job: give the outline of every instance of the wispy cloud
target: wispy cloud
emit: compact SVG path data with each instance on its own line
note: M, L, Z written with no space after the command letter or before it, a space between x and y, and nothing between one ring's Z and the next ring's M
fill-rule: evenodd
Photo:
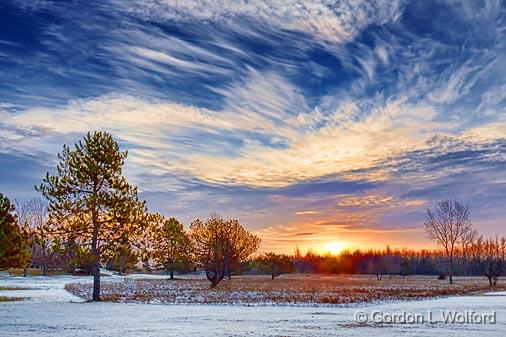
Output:
M296 215L302 215L315 214L318 212L314 210L308 210L306 211L300 211L293 213Z
M124 95L109 95L96 99L72 101L62 109L46 109L34 108L15 113L4 112L4 124L15 133L14 138L32 134L38 130L61 134L82 133L90 129L110 130L124 143L133 146L131 161L153 171L174 170L210 183L262 186L282 186L331 175L340 175L349 179L386 179L391 173L386 166L379 175L364 176L358 172L377 167L379 163L416 151L438 151L441 147L434 147L433 139L448 139L441 146L451 141L464 149L475 144L498 141L505 138L502 121L460 131L460 123L437 120L437 112L427 106L414 106L398 101L390 102L369 112L357 115L347 111L356 105L350 103L328 115L303 112L296 114L296 107L305 108L303 98L289 85L277 78L267 77L260 80L256 75L251 78L255 86L239 86L225 95L228 103L221 112L183 105L168 101L152 101ZM217 141L187 142L188 137L205 138L207 134ZM298 99L302 101L299 105L291 105Z
M197 0L186 1L182 0L166 0L162 1L145 1L128 5L123 2L116 2L120 6L127 7L129 11L141 16L158 19L191 21L196 19L207 22L226 22L238 26L241 19L249 17L269 25L282 29L295 30L314 35L315 37L332 42L345 42L354 38L362 29L371 24L382 24L398 19L401 14L402 6L400 1L343 1L335 3L330 3L326 1L316 1L278 0L266 2L265 1Z
M242 219L274 241L276 235L315 241L358 231L399 230L397 238L407 239L432 201L449 193L474 203L490 228L500 220L506 147L506 78L504 10L499 2L343 1L331 4L325 1L103 1L95 7L82 2L12 1L5 4L6 22L16 22L16 34L0 38L0 156L4 167L19 166L18 185L0 178L0 185L19 194L30 190L36 172L48 170L63 143L72 143L87 130L108 130L130 151L126 172L156 209L188 219L218 211ZM29 187L16 187L30 180Z

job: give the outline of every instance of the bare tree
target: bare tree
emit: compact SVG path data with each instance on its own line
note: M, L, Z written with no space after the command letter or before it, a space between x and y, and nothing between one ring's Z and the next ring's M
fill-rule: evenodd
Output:
M490 238L485 240L480 236L474 243L470 245L468 249L474 261L478 266L483 274L489 281L490 286L496 285L498 277L502 274L505 262L506 254L506 237L499 240L498 236L494 239Z
M51 240L47 227L48 215L48 204L43 198L33 198L28 200L20 201L16 200L16 210L20 224L27 235L31 251L31 257L29 262L24 268L24 276L26 277L28 269L35 264L42 265L42 274L46 277L48 269L49 261L51 258L51 254L50 250Z
M434 240L443 247L446 261L450 284L453 283L453 279L455 256L459 246L466 245L466 240L470 240L470 235L469 233L473 231L470 216L469 207L456 200L445 199L437 203L434 210L428 209L425 224L426 233L431 240Z
M459 252L460 254L459 269L466 275L472 275L472 264L467 262L472 259L471 251L470 249L474 242L475 243L479 236L478 230L472 229L467 233L463 235Z

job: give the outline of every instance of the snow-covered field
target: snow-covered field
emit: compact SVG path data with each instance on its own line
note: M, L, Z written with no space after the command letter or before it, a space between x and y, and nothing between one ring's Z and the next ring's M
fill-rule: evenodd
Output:
M0 296L30 297L24 301L0 302L0 336L141 336L242 336L246 335L263 336L475 336L506 336L506 293L499 293L477 296L469 296L378 304L362 304L351 307L321 307L198 305L165 305L122 303L82 303L81 299L66 292L63 288L67 282L92 282L89 277L53 277L11 278L0 278L0 287L24 287L32 290L12 290L0 291ZM486 314L496 311L495 324L446 324L442 322L441 311L454 310L460 313L467 311ZM413 324L395 323L358 323L354 317L358 309L370 317L374 315L388 321L388 315L416 315L425 319L424 323ZM432 312L434 324L428 322L428 311Z
M310 274L286 274L274 280L265 275L251 275L235 276L222 282L215 288L210 289L208 280L202 276L189 275L179 276L177 280L170 281L152 278L156 275L136 275L129 275L127 279L116 278L105 278L101 288L101 295L103 300L114 302L126 302L160 304L229 304L260 305L295 305L304 306L317 304L322 305L346 304L364 302L382 302L396 300L406 300L482 293L489 290L488 284L483 277L460 277L452 286L445 280L439 280L433 276L412 276L404 278L398 277L388 278L381 281L370 275L332 275ZM92 285L88 283L71 283L65 287L70 292L82 298L92 299ZM505 282L499 282L495 290L506 291Z

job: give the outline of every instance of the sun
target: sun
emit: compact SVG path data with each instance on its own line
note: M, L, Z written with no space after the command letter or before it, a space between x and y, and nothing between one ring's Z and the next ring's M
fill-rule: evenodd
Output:
M337 255L343 251L346 247L346 244L343 242L336 241L332 241L327 243L326 243L323 250L325 252L323 253L328 253L333 255Z

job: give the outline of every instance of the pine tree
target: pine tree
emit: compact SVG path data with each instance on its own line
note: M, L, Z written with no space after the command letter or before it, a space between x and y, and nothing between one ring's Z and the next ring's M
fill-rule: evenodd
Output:
M29 260L30 254L26 236L17 222L17 218L14 212L14 208L9 199L0 192L0 268L19 267L24 265Z
M92 273L94 277L93 292L93 301L100 301L100 266L102 258L114 250L137 231L142 230L145 209L144 202L139 201L136 188L130 185L122 174L122 167L128 152L121 152L118 145L109 133L101 132L95 132L86 134L84 139L75 144L75 148L71 150L69 146L64 145L63 152L58 155L57 171L56 175L47 174L41 185L36 188L48 199L50 216L49 227L52 232L63 237L72 237L76 241L88 246L92 257Z

